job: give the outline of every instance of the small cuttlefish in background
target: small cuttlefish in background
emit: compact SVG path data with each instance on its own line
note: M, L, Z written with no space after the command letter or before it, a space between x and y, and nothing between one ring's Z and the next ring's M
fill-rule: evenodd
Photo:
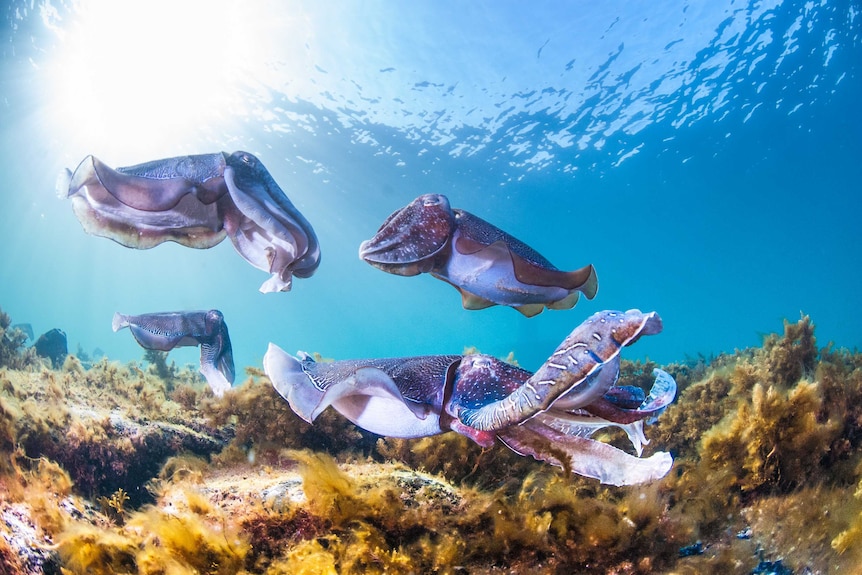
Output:
M134 315L114 314L112 326L114 332L128 326L139 345L149 350L169 351L177 347L201 345L200 371L216 396L220 398L235 380L235 370L230 339L223 314L217 310L208 311L165 312Z

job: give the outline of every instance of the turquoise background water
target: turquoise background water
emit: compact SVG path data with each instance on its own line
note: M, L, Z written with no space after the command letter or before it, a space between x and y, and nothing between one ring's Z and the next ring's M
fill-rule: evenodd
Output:
M314 2L80 2L13 2L5 13L0 82L0 198L0 306L17 322L30 322L37 334L58 326L68 333L70 351L100 349L116 360L140 359L142 352L128 333L111 333L112 314L219 308L227 318L238 366L260 366L268 342L338 358L461 352L469 344L498 356L513 351L523 366L535 369L586 316L601 309L657 310L665 320L665 333L637 343L627 357L648 357L663 363L747 347L804 313L813 316L820 344L860 347L862 307L862 111L862 17L859 2L426 2L347 2L320 7ZM56 175L92 153L113 167L178 155L240 149L255 153L312 224L321 242L323 261L313 278L295 281L292 292L261 295L256 289L268 277L239 258L228 241L210 250L192 250L170 243L139 252L84 233L70 207L54 193ZM594 263L601 284L596 298L567 311L547 311L529 320L509 308L463 311L457 291L428 276L409 278L387 275L358 260L357 250L389 213L427 192L437 192L526 242L564 270ZM196 350L171 353L179 363L196 362Z

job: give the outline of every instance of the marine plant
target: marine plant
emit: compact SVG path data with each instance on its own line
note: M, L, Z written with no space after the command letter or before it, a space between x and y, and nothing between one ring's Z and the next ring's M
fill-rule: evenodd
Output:
M506 570L543 572L672 573L722 572L747 574L774 564L798 572L834 567L849 569L862 559L862 407L862 354L830 346L817 350L813 324L806 317L785 325L783 335L766 335L763 347L666 366L680 383L680 396L645 433L659 448L674 451L676 466L664 480L637 487L613 488L570 475L497 447L484 449L453 433L415 440L380 438L362 433L336 413L324 413L313 428L296 417L259 370L249 369L247 380L218 399L203 389L199 375L179 370L182 379L171 394L157 375L141 367L100 360L88 368L70 356L61 370L0 368L0 448L5 466L0 469L0 511L17 504L56 546L57 559L66 573L458 573L494 573ZM282 475L301 485L304 498L262 496L253 481ZM622 362L620 384L638 385L653 362ZM16 574L23 562L0 543L0 568ZM619 442L619 433L602 431L602 441ZM172 444L181 448L166 452L152 446ZM100 500L111 519L97 512Z
M258 368L247 368L249 376L242 384L226 392L223 398L213 398L201 403L200 408L202 413L213 427L233 426L234 436L229 450L224 451L220 460L235 458L245 460L251 452L262 461L277 460L279 452L286 448L299 448L304 447L336 453L344 451L371 450L375 437L361 431L341 416L330 411L323 413L313 427L295 415L288 405L277 393L266 376ZM265 406L265 417L261 417L261 406Z
M39 359L35 352L32 348L26 348L25 343L28 338L27 334L20 329L12 327L11 317L0 308L0 368L22 369L39 364Z
M125 519L126 509L126 505L129 499L128 494L122 488L118 488L110 497L102 496L98 498L98 503L100 504L102 512L118 525L122 525Z
M144 360L148 362L155 371L159 378L161 378L165 385L166 392L170 393L175 388L175 379L178 370L175 362L171 361L170 365L167 364L167 360L168 352L150 349L146 349L144 355Z

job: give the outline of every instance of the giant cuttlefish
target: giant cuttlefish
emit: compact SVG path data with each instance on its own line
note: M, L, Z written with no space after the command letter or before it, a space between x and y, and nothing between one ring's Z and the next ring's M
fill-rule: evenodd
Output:
M560 271L538 252L514 237L469 212L451 208L447 197L440 194L425 194L390 215L370 240L362 242L359 252L360 258L377 268L396 275L412 276L427 272L460 290L464 309L482 309L497 304L513 307L528 317L538 314L546 307L553 309L570 309L576 304L580 291L590 300L595 296L598 286L596 274L592 264L571 272Z
M417 438L454 430L489 448L497 439L520 455L529 455L612 485L638 484L665 476L674 462L668 452L657 452L646 458L640 458L645 441L643 420L657 417L675 397L676 383L670 375L656 368L656 380L648 396L639 388L617 385L620 350L642 336L660 333L663 324L656 312L624 311L604 311L595 314L574 330L534 374L486 355L477 354L338 361L331 363L317 363L306 354L294 358L272 343L264 357L264 369L278 393L288 401L293 411L310 424L329 405L360 427L382 436ZM589 438L596 430L609 426L618 426L626 432L638 456L632 456L612 446Z
M169 351L177 347L192 346L200 346L200 371L217 397L221 397L234 381L235 373L231 342L223 315L218 309L208 311L168 312L134 315L114 314L112 326L114 332L128 326L137 343L148 350Z
M260 292L290 291L293 276L309 278L319 266L320 252L314 229L287 197L260 161L252 154L239 151L232 154L218 153L167 158L133 166L112 169L93 156L87 156L72 174L68 169L57 190L62 198L71 198L73 210L87 233L111 239L129 248L148 249L166 241L173 241L185 246L202 249L210 248L229 236L238 253L255 267L271 274L271 278L262 284Z

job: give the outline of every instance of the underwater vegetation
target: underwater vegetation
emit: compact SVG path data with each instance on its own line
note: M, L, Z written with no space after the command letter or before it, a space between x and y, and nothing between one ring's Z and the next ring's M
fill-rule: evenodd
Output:
M817 347L814 325L807 316L766 337L760 347L663 366L677 381L681 393L657 422L645 428L648 453L666 449L674 454L675 465L664 479L638 486L610 487L518 455L501 446L485 448L454 432L414 440L377 437L361 430L330 409L320 414L313 427L294 414L259 368L246 369L245 380L217 399L194 367L159 366L156 361L122 364L102 358L87 369L74 355L53 370L18 340L3 333L0 372L0 573L131 574L455 573L572 572L631 574L855 572L862 560L862 354L830 345ZM650 386L654 363L621 361L619 385ZM625 446L626 433L612 427L598 433L603 441ZM0 313L5 331L10 321Z
M37 355L34 348L25 348L25 342L31 337L23 330L17 327L13 327L10 316L0 309L0 367L6 367L14 369L22 369L28 366L38 363Z

